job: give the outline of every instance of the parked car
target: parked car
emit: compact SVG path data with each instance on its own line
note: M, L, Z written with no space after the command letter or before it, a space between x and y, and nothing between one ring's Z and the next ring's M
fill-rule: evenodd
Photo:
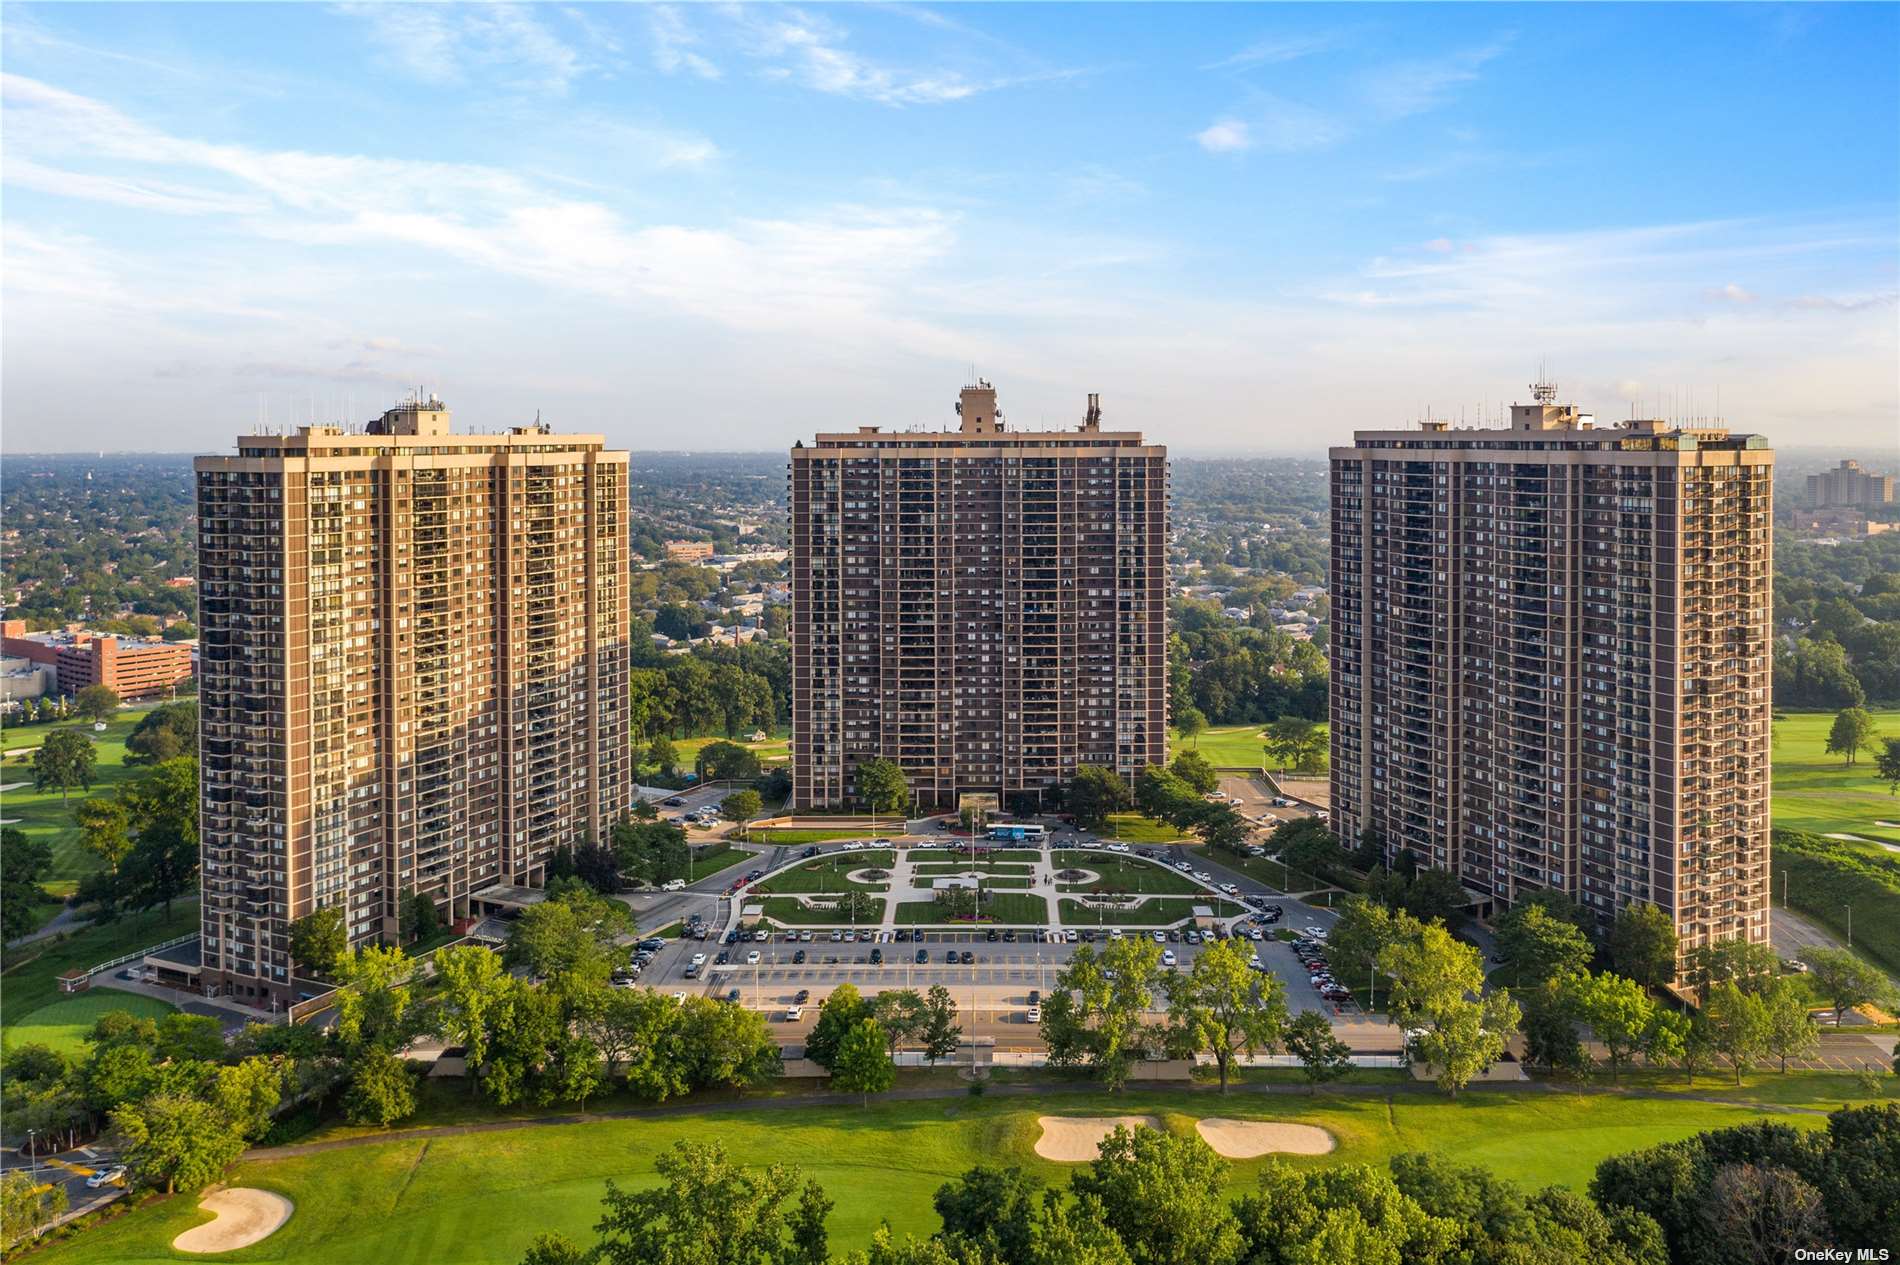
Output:
M691 959L691 965L696 966L703 966L707 959L706 954L702 953L695 953ZM722 954L722 960L726 955Z
M784 1018L786 1022L797 1022L802 1020L803 1012L803 1005L793 1005L786 1010Z
M915 952L915 962L918 964L925 964L928 960L928 951L921 948Z
M683 797L675 795L666 798L661 801L663 805L670 807L675 807L682 806L685 802Z
M679 891L684 889L686 885L685 880L680 878L676 878L662 884L661 890L666 891Z
M960 961L958 951L954 949L945 950L944 957L945 964L956 964Z
M883 961L883 957L881 948L873 948L870 955L870 963L873 965L881 965Z
M975 960L975 954L969 950L964 950L961 954L961 964L974 964Z
M761 959L760 951L754 950L747 953L746 964L751 965L758 965Z
M741 990L736 987L732 987L727 994L725 1000L730 1003L737 1003L741 997Z
M792 960L793 964L803 964L806 960L806 952L802 948L794 952Z
M1177 962L1177 956L1172 949L1168 949L1163 952L1160 959L1163 966L1174 966Z
M85 1183L88 1189L97 1189L108 1184L121 1183L126 1175L126 1168L122 1165L113 1165L109 1167L98 1170L88 1177Z
M1029 1023L1039 1023L1041 1016L1041 1009L1039 1005L1031 1005L1026 1012L1026 1018Z

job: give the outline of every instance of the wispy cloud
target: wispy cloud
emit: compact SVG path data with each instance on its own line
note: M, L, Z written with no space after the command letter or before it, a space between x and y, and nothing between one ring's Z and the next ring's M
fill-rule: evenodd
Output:
M1479 78L1482 66L1502 55L1509 48L1512 37L1506 36L1482 46L1455 51L1430 59L1413 59L1391 62L1369 69L1358 76L1358 92L1367 109L1376 117L1390 121L1426 112L1444 105L1458 88Z
M1250 44L1229 56L1203 66L1204 71L1287 63L1340 47L1344 39L1343 33L1335 30L1293 34L1280 34L1267 37Z
M668 74L686 72L705 80L715 80L721 77L720 68L695 49L702 41L679 8L670 4L654 4L648 11L654 61L657 68Z
M1219 119L1194 137L1203 149L1211 153L1237 153L1257 148L1278 153L1300 153L1327 148L1342 141L1350 130L1342 120L1301 103L1269 94L1258 94L1243 117L1230 115Z
M1706 290L1705 297L1714 302L1736 305L1753 304L1759 296L1739 285L1731 282L1723 286Z
M349 3L338 6L338 11L363 20L385 59L423 82L438 85L462 83L477 79L496 80L515 90L541 90L564 94L572 81L590 68L582 53L544 24L537 9L513 4Z
M9 138L31 137L9 148L7 177L23 158L33 187L44 188L60 174L45 163L52 154L76 170L95 160L163 176L71 180L63 193L193 216L223 216L258 238L315 248L383 246L423 251L457 263L619 303L657 303L736 329L755 331L824 328L863 336L947 345L928 323L901 314L892 301L898 279L942 257L955 239L951 217L925 207L830 206L804 217L743 218L721 227L631 223L604 202L560 197L514 173L478 165L263 149L181 138L141 123L108 105L17 75L0 76ZM31 277L55 276L61 269L43 263L27 268Z

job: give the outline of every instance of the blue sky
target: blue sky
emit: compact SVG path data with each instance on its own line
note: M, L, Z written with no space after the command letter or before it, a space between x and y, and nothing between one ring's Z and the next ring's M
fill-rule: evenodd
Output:
M1299 450L1426 415L1477 418L1524 393L1541 362L1577 401L1606 416L1724 414L1778 441L1900 448L1900 10L1891 5L1023 6L8 5L4 5L4 439L6 449L222 449L255 424L368 418L412 383L439 390L470 427L545 418L637 448L764 448L837 425L942 423L971 368L996 382L1015 425L1070 424L1097 390L1113 423L1141 427L1182 451Z

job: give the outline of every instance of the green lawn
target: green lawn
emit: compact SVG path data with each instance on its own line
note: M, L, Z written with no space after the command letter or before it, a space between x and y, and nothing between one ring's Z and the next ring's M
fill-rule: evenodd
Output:
M1148 901L1131 909L1099 911L1071 898L1060 901L1060 914L1064 926L1084 927L1093 923L1101 926L1146 927L1165 926L1190 918L1196 905L1207 905L1215 914L1225 916L1244 912L1241 906L1224 900L1191 898L1165 898Z
M8 1047L32 1043L45 1044L70 1055L82 1053L85 1048L85 1037L100 1016L112 1011L123 1010L140 1017L158 1018L177 1009L168 1003L141 995L100 988L68 996L36 1010L6 1027L4 1039Z
M1059 883L1058 890L1064 892L1130 892L1140 894L1185 894L1204 890L1185 875L1165 866L1143 860L1122 858L1109 853L1064 851L1056 854L1054 860L1058 865L1091 871L1098 876L1095 881L1084 884Z
M1835 713L1780 713L1773 726L1772 820L1775 827L1818 834L1847 833L1900 845L1900 828L1878 826L1880 820L1900 822L1900 799L1890 794L1888 785L1878 779L1871 755L1863 752L1850 770L1839 755L1826 754L1825 743ZM1900 709L1872 712L1881 735L1900 737Z
M754 855L747 850L724 844L706 846L707 850L693 857L689 866L688 881L695 881L729 867Z
M984 860L975 862L918 862L913 867L913 873L918 876L941 876L968 873L981 873L987 875L1029 875L1034 873L1034 865L1014 862L998 862Z
M124 954L157 945L199 929L199 908L196 899L176 902L168 919L159 908L106 925L90 927L72 934L27 946L5 955L4 973L0 973L0 1031L10 1035L13 1025L60 998L56 977L67 969L91 967Z
M835 854L812 859L758 883L750 890L763 894L813 894L844 891L848 887L867 892L889 891L889 882L877 883L849 882L845 876L850 872L867 868L882 868L888 871L894 863L894 854L889 849Z
M26 783L16 789L0 793L0 819L17 819L17 826L31 837L47 840L53 850L52 878L76 878L99 868L99 860L82 846L80 831L72 817L72 806L89 796L105 794L138 770L124 765L126 736L155 704L124 709L109 723L105 733L95 733L88 722L76 720L56 725L34 725L4 730L6 756L0 763L0 784ZM96 757L91 789L73 788L64 799L59 791L37 792L32 787L31 755L20 748L37 747L49 733L68 727L79 727L94 744Z
M756 753L763 763L786 758L789 753L789 730L782 728L772 731L773 736L764 742L754 742L744 739L731 739L716 735L673 740L679 763L678 767L683 772L692 772L698 754L706 745L721 741L733 741Z
M873 833L860 828L853 829L805 828L756 828L748 831L748 841L764 845L780 845L791 846L876 837Z
M1028 893L996 890L983 905L984 917L976 922L1001 926L1043 926L1048 922L1048 907L1045 897ZM901 925L954 925L942 916L935 901L899 903L894 920Z
M1264 752L1263 723L1210 727L1191 742L1183 743L1178 734L1170 733L1170 759L1185 749L1197 750L1215 767L1235 767L1258 768L1266 764L1269 758ZM1321 722L1320 731L1324 733L1325 725Z
M764 916L786 926L831 926L874 925L882 920L884 901L876 900L874 909L856 920L856 924L839 910L806 908L793 896L768 897L761 901Z
M938 1227L930 1198L940 1184L978 1164L1019 1165L1058 1188L1077 1167L1045 1161L1034 1154L1038 1115L1154 1114L1172 1131L1187 1133L1202 1115L1301 1121L1329 1129L1341 1144L1331 1156L1290 1159L1298 1167L1382 1162L1399 1151L1428 1148L1465 1163L1480 1163L1528 1187L1555 1183L1582 1190L1598 1161L1612 1154L1764 1117L1747 1106L1597 1095L1472 1093L1456 1100L1430 1095L1235 1097L1135 1088L1122 1095L1068 1094L1045 1099L959 1098L853 1107L780 1108L528 1128L504 1132L387 1142L281 1160L240 1162L227 1181L282 1192L297 1209L282 1231L233 1260L420 1265L453 1258L460 1265L515 1265L537 1233L554 1230L590 1244L605 1180L636 1188L652 1184L652 1158L679 1140L716 1141L746 1165L789 1164L820 1183L837 1205L829 1220L833 1250L862 1248L880 1220L921 1235ZM39 1259L59 1265L142 1265L178 1260L168 1244L180 1231L209 1219L190 1197L158 1201L41 1252ZM1247 1192L1267 1160L1232 1161L1225 1178L1230 1193ZM1824 1117L1775 1117L1805 1128L1823 1127Z
M1106 837L1120 841L1139 844L1160 844L1193 837L1177 828L1136 813L1111 814L1106 830L1101 833Z

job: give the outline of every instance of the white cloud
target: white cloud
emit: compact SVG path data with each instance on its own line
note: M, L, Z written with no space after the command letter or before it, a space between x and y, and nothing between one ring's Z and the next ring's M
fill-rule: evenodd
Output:
M1211 153L1225 153L1243 151L1251 148L1253 142L1247 122L1230 117L1220 119L1198 134L1195 138L1202 148Z
M513 4L349 3L338 6L338 11L366 21L372 38L389 62L426 83L437 85L496 81L514 90L566 92L571 82L589 68L581 53L547 27L531 8Z
M1392 62L1369 69L1358 77L1359 95L1371 114L1389 121L1423 113L1445 104L1457 88L1478 79L1481 67L1504 53L1512 40L1508 36L1483 46L1455 51L1430 60L1421 59Z
M670 4L655 4L648 9L649 23L653 44L653 56L656 67L665 73L671 74L685 71L703 79L712 80L722 77L719 67L694 49L702 41L677 7Z
M1255 42L1225 58L1205 65L1201 69L1212 70L1258 65L1284 64L1338 47L1343 39L1343 32L1328 31L1271 36Z
M1720 287L1707 290L1705 294L1711 301L1740 305L1753 303L1758 296L1733 282Z

